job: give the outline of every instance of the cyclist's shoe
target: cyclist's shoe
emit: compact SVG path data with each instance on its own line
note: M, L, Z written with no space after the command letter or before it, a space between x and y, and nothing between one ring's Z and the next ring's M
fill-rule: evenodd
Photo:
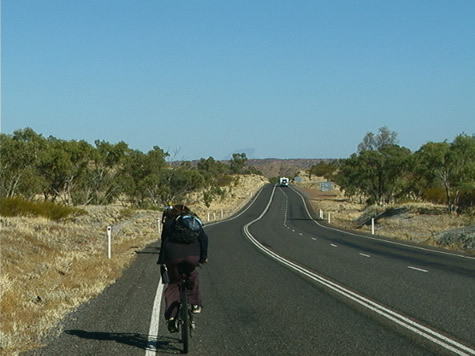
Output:
M192 305L192 312L196 314L200 313L201 311L201 306L199 305Z
M169 332L174 333L178 332L177 324L177 320L175 318L171 318L166 322L169 324L167 324Z

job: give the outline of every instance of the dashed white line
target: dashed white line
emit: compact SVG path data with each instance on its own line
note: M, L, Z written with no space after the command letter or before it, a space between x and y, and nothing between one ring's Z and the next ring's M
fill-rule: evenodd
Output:
M331 246L336 248L338 246L334 244L330 244Z
M365 257L369 257L367 258L372 257L370 255L362 253L360 253L358 254Z
M427 270L411 266L408 266L409 269L411 269L422 272L426 273L429 271Z
M257 241L253 235L249 233L249 226L261 219L268 210L274 196L275 186L267 205L259 217L244 226L244 232L252 243L259 249L271 257L292 269L302 274L344 296L354 301L380 315L409 330L446 349L459 355L475 355L475 349L466 346L449 337L418 323L417 322L382 305L364 297L341 286L312 271L306 269L289 261L270 250ZM337 246L332 244L336 248Z
M341 285L337 284L314 272L304 268L278 255L261 244L249 231L249 226L261 219L263 215L267 212L272 201L273 193L266 207L259 217L244 226L244 232L252 243L259 249L271 257L292 269L304 275L338 293L356 302L374 312L413 332L442 347L459 355L475 355L475 350L456 341L411 319L367 298L347 289ZM335 248L337 246L332 244Z
M316 238L312 238L312 240L316 241L317 239Z

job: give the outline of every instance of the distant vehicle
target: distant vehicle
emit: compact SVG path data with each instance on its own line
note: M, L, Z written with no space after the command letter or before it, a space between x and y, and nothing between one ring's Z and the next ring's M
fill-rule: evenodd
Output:
M289 183L289 179L285 177L281 177L280 180L280 186L283 187L288 187Z

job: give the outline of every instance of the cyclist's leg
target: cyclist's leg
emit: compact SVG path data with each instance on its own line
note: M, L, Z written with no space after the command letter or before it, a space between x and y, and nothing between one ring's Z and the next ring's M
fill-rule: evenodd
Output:
M177 283L173 283L175 284L169 284L165 290L164 292L165 300L165 319L175 318L176 316L178 304L179 296L179 287Z
M201 306L201 299L199 287L199 274L196 268L199 262L199 256L186 256L184 262L182 266L184 273L188 274L188 278L189 282L188 287L189 304Z
M182 271L181 263L182 265L184 258L178 258L166 262L167 267L169 276L169 283L167 287L164 292L165 300L165 317L167 320L171 318L176 318L178 304L180 297L179 284L181 279Z
M188 256L171 260L166 263L168 271L170 282L165 290L165 317L167 320L171 317L175 318L176 316L177 308L180 296L179 293L179 283L182 275L186 273L189 277L188 295L190 304L201 306L201 298L199 290L199 276L196 267L199 262L199 256Z

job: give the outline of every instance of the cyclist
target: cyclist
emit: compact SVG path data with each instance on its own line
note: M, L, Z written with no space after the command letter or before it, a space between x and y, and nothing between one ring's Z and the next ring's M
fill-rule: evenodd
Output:
M173 209L173 205L170 201L170 203L168 203L163 212L161 221L163 225L168 219L172 218L171 213Z
M177 308L179 301L179 286L180 278L183 273L188 274L190 283L189 288L189 300L194 313L201 313L201 297L199 289L199 279L198 272L196 268L199 263L207 263L208 259L207 253L208 247L208 236L200 225L199 230L199 234L196 240L190 243L182 243L171 240L176 217L184 213L191 213L190 209L184 205L179 204L167 209L164 214L164 221L163 230L161 236L161 245L158 264L162 265L165 264L167 268L169 277L169 283L164 293L165 297L165 318L168 324L168 328L170 332L177 332L176 320Z

